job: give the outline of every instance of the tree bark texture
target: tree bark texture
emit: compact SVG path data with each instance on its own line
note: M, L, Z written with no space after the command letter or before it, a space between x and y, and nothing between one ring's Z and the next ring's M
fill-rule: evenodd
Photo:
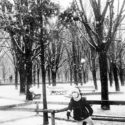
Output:
M96 69L93 69L92 72L93 79L94 85L96 90L98 90L97 82L96 73Z
M120 91L120 87L118 77L118 71L117 67L115 63L112 63L113 69L113 73L114 77L115 87L116 91Z
M26 94L26 100L32 100L33 98L32 99L32 94L29 90L32 84L32 66L31 53L29 52L27 52L26 59L26 85L27 83L26 87L26 91L27 89Z
M74 82L77 86L78 82L77 75L77 69L75 63L74 66L74 70L73 68L74 72L74 77L73 75L74 79Z
M41 27L41 35L40 39L41 49L41 64L42 78L42 87L43 101L43 109L47 109L47 104L46 89L46 78L45 63L45 55L44 51L45 53L45 48L44 43L45 43L42 37L43 37L43 30ZM48 125L49 121L48 120L48 113L47 112L43 112L43 125Z
M17 90L18 86L18 69L15 65L15 87Z
M28 62L26 68L26 75L27 73L26 78L27 76L26 80L27 78L26 83L27 83L26 88L27 91L25 92L27 93L26 96L26 100L32 100L33 98L32 99L32 94L29 90L32 84L32 63L30 62Z
M112 88L113 80L113 72L112 61L110 64L109 77L110 85Z
M23 64L21 64L19 68L20 82L20 93L24 94L25 92L25 88L26 78L25 69Z
M73 75L73 71L71 67L70 68L70 85L72 85L73 81L72 82L73 77L72 79Z
M56 86L56 71L51 71L52 73L52 85L55 86Z
M125 73L125 69L120 68L119 71L119 75L122 87L123 86L125 85L125 75L124 77Z
M50 69L49 67L47 71L48 76L48 80L50 86L51 84L51 77L50 73Z
M97 91L98 87L97 84L96 71L95 59L93 57L92 62L92 75L95 88Z
M87 81L86 80L86 72L83 68L83 82L85 85Z
M37 69L37 84L39 89L40 83L40 77L39 79L40 73L40 69Z
M109 100L108 93L108 85L107 70L107 53L105 51L101 51L100 53L99 51L99 58L100 72L101 87L101 98L102 102L104 100ZM110 108L109 104L104 102L101 104L101 108L105 110L109 110Z

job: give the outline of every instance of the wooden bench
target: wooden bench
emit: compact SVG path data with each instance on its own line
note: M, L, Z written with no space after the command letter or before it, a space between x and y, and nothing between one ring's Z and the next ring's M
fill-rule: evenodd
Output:
M40 99L41 97L41 90L33 86L34 87L30 88L30 92L32 93L33 99Z
M38 94L33 93L33 99L40 99L41 98L41 94L39 93L40 94L36 93Z
M50 95L54 94L55 95L65 95L67 91L67 90L62 87L49 87L49 89Z
M68 92L69 90L62 87L58 87L54 86L56 87L48 87L50 94L50 95L54 94L55 95L66 95L67 94L67 90ZM84 86L85 85L79 87L79 89L80 89L82 94L87 93L91 93L95 92L95 87L91 85L91 86L86 85ZM70 88L69 87L69 89L70 89Z
M87 85L79 87L80 90L82 94L87 93L94 93L95 91L95 87L93 86L88 86Z

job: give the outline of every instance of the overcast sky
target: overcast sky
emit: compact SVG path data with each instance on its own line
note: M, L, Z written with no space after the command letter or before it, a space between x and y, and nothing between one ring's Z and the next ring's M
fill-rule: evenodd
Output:
M52 0L53 2L58 3L59 3L59 5L61 6L61 10L62 8L63 10L67 8L73 0Z
M73 0L52 0L53 2L58 3L59 3L62 8L65 9L68 7ZM114 7L117 8L118 6L118 1L120 2L120 8L121 6L121 5L123 1L124 0L116 0L114 2ZM89 2L88 4L89 0L82 0L84 4L84 7L87 8L88 8L88 5L90 8ZM104 7L107 0L101 0L102 5L101 3L102 7L102 9L104 4ZM75 0L78 1L80 0Z

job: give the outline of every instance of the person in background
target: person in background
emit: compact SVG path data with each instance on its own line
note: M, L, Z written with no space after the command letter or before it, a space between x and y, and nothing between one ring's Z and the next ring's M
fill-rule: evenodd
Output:
M73 119L76 120L77 124L78 125L86 125L86 123L89 125L94 125L93 120L92 121L91 117L93 113L93 110L89 104L86 100L86 98L81 96L80 89L77 87L75 87L72 92L71 95L72 96L68 106L67 115L68 120L71 115L72 110L73 112Z

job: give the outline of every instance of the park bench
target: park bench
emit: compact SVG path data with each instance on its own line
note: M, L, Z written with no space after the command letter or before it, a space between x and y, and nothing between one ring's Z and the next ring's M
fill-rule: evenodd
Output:
M41 97L41 90L37 89L39 88L33 87L31 88L30 89L31 94L32 92L33 99L40 99Z
M78 88L79 88L82 95L84 95L95 94L95 87L91 85L81 85L83 86L78 86ZM71 98L69 97L71 97L72 89L71 87L71 90L66 92L65 97Z
M58 87L54 86L56 87L48 87L50 94L50 95L54 94L55 95L65 95L67 91L67 90L62 87Z
M35 94L37 93L33 93L33 99L40 99L41 98L41 94L39 93Z
M95 88L92 84L91 86L89 85L84 85L80 87L79 88L82 94L87 93L91 93L95 92Z
M48 87L50 94L50 95L54 94L52 95L66 95L67 93L70 89L71 88L67 89L62 87L53 86L55 87ZM95 92L95 87L91 85L92 86L88 85L82 85L84 86L80 86L79 89L80 89L82 94L88 93L92 93Z

